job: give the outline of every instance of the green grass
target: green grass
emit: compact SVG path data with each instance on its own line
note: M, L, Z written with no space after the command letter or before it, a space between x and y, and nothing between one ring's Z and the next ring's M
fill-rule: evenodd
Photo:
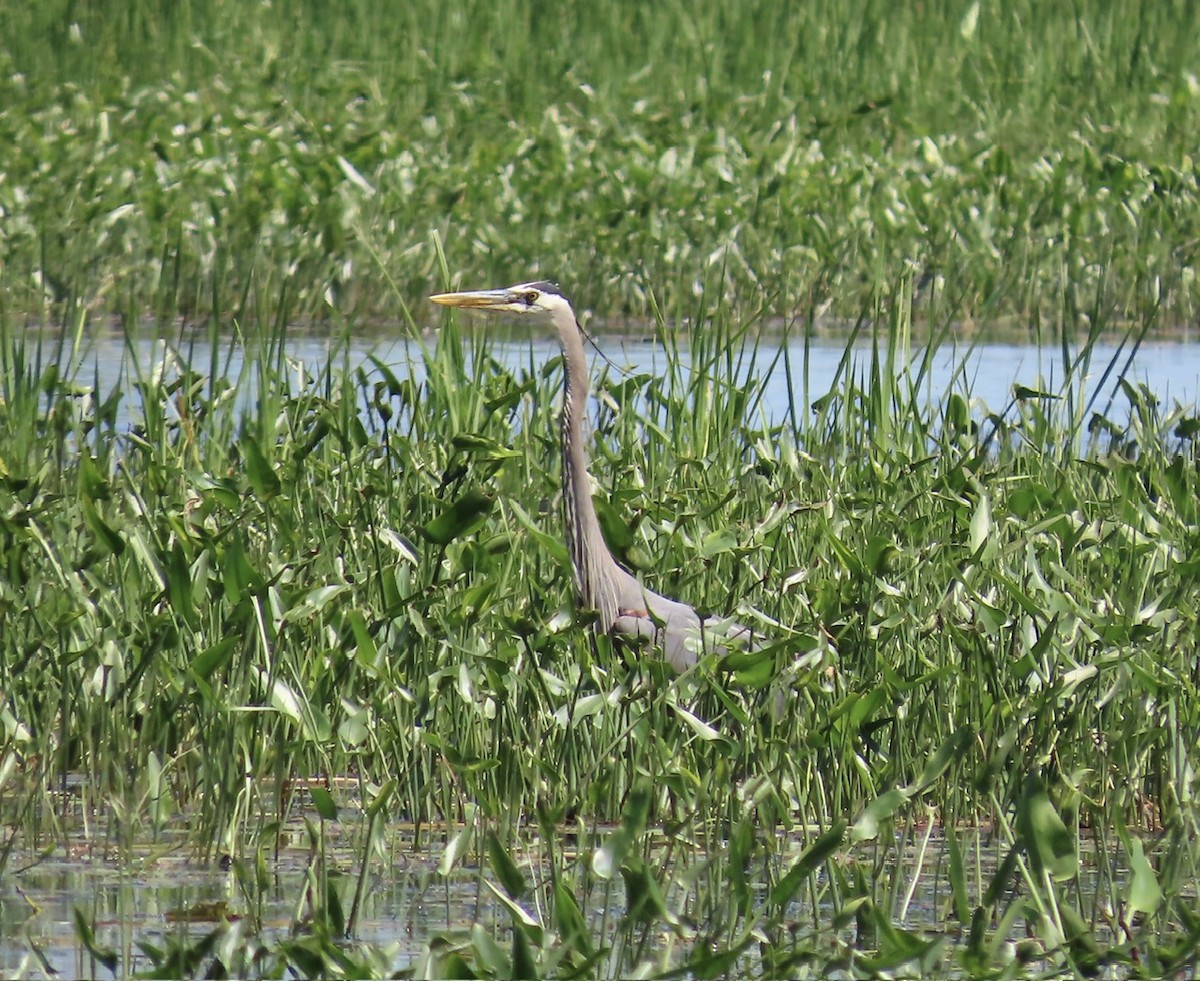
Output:
M54 793L68 773L80 776L77 807L104 815L114 847L126 848L185 817L199 855L244 854L269 843L288 814L279 789L295 776L355 774L359 790L341 801L362 836L364 870L388 821L414 822L423 847L446 848L445 869L472 862L535 919L513 925L543 968L561 971L599 951L614 976L642 963L700 969L717 953L741 969L786 977L805 963L1000 963L1014 922L1030 922L1037 956L1082 970L1090 958L1188 957L1194 828L1196 416L1162 410L1147 391L1125 385L1122 412L1088 417L1082 376L1065 367L1059 392L1023 391L1005 412L971 415L962 391L926 402L920 365L905 369L908 293L880 306L892 326L796 427L760 422L758 381L731 387L739 362L775 356L737 311L696 308L696 329L662 323L662 339L690 337L691 371L672 358L664 376L605 374L593 456L615 549L658 589L759 622L777 642L742 661L709 661L684 678L593 638L570 617L569 572L558 519L557 368L509 371L488 356L488 332L445 329L422 357L420 384L379 364L345 369L344 336L313 374L287 362L282 335L245 336L240 402L223 379L168 348L155 366L128 364L128 382L108 392L57 366L87 361L74 341L10 330L4 337L2 486L4 798L16 841L66 842L78 830ZM995 828L1001 869L952 874L953 921L979 921L954 945L894 933L909 874L901 848L929 818L948 836L979 823ZM1133 902L1118 856L1143 840L1157 863L1146 875L1166 896L1124 933L1096 918ZM576 914L613 919L569 941ZM492 957L471 934L460 956ZM569 829L579 836L579 852L556 844ZM1081 860L1110 882L1097 891ZM134 422L115 424L118 398Z
M196 973L202 963L249 975L383 972L384 951L343 949L363 875L382 868L392 821L415 826L415 849L479 877L481 923L430 940L421 971L446 975L887 973L956 968L970 975L1187 971L1195 962L1196 416L1093 362L1099 334L1117 328L1130 350L1152 330L1196 317L1196 16L1191 4L1059 7L871 4L587 6L376 7L230 4L1 7L0 22L0 396L0 870L23 848L61 848L84 832L123 852L182 823L199 860L231 855L243 923L146 953L158 973ZM611 547L656 589L761 625L772 644L681 676L593 637L574 616L559 512L558 363L510 371L489 355L490 334L447 323L407 369L349 363L349 339L381 318L414 330L435 320L420 299L436 287L507 282L552 273L588 308L645 317L668 353L661 375L598 371L592 464ZM949 339L967 319L1009 323L1063 349L1054 392L1024 378L1010 405L978 408L964 385L927 399L929 361L914 338ZM311 792L312 881L293 937L271 939L257 920L272 843L297 811L289 780L351 775L357 791ZM804 335L827 314L847 318L870 351L820 391L763 328L776 317ZM946 899L930 923L906 917L914 852L940 864ZM322 823L341 818L359 841L355 882L327 874ZM782 357L797 394L782 421L764 421L760 367ZM91 333L111 328L127 341L123 375L101 381L89 366ZM303 367L288 358L288 332L298 320L321 321L330 355ZM167 339L150 364L138 356L143 335ZM80 942L108 962L81 915Z
M851 319L905 275L926 284L957 319L1014 318L1033 331L1094 323L1115 311L1138 322L1150 311L1173 324L1195 319L1198 194L1192 135L1200 122L1200 91L1194 74L1198 14L1186 0L1127 9L1093 2L1049 10L1038 4L737 4L541 8L519 0L493 5L409 4L402 12L363 2L328 7L287 1L273 4L134 4L123 8L10 5L0 14L0 139L11 148L0 184L0 280L8 309L44 321L59 321L64 304L131 317L336 320L338 314L402 319L436 276L429 232L440 231L451 267L474 283L511 282L536 273L564 277L603 312L645 314L650 293L674 317L703 282L784 315L822 309Z

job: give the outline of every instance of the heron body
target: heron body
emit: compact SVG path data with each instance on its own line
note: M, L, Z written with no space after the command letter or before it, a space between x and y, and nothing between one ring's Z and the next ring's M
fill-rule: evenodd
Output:
M550 324L558 331L565 369L561 423L566 540L572 564L576 596L580 607L596 611L596 629L616 635L648 641L658 648L675 671L687 671L704 653L753 644L750 629L742 625L717 617L702 618L690 605L665 597L645 587L615 560L603 537L592 500L583 422L588 393L588 371L581 330L570 302L556 285L546 282L530 282L502 289L437 294L429 298L439 305L512 314L537 324Z

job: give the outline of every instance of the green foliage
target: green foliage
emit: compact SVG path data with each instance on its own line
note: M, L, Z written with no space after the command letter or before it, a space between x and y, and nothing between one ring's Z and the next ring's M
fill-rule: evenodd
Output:
M154 366L126 364L133 383L104 394L69 368L89 361L84 336L51 352L49 335L3 334L1 672L5 812L18 828L68 775L135 840L186 813L195 849L237 855L274 836L290 805L280 789L295 775L356 773L363 802L312 786L313 821L362 823L362 871L336 882L314 865L306 920L336 939L356 922L372 853L391 820L446 829L441 875L479 868L512 942L450 931L429 951L430 972L492 974L677 968L711 976L737 965L780 976L843 962L873 973L958 960L970 972L1003 961L1016 923L1037 941L1016 955L1086 968L1150 944L1165 963L1179 963L1191 926L1184 912L1194 815L1196 432L1187 409L1164 410L1144 387L1119 383L1128 418L1098 413L1075 351L1056 392L1020 385L1003 412L972 405L969 390L930 400L920 379L929 362L894 341L847 349L846 370L797 425L761 421L761 365L776 356L751 330L753 315L698 309L694 327L660 324L669 354L662 374L599 377L593 467L623 549L645 556L649 584L709 609L735 612L771 638L764 650L673 676L660 662L614 648L571 616L570 573L558 519L557 368L509 371L488 355L483 334L460 336L452 323L406 367L348 363L343 335L314 370L283 355L283 335L245 340L239 388L207 374L168 344ZM933 943L904 922L905 847L933 848L915 821L936 818L945 835L954 917L970 931L962 946ZM318 937L299 947L261 949L257 970L330 954ZM960 841L959 821L996 828L997 856ZM1172 862L1142 839L1147 813L1166 825ZM1085 853L1106 868L1110 889L1080 888ZM1084 848L1081 828L1116 829L1117 851ZM880 305L896 312L888 338L907 331L904 294ZM573 820L584 848L566 854L552 843ZM228 950L239 924L204 942ZM536 813L541 846L519 829ZM1126 853L1131 878L1110 868Z
M0 142L9 147L0 188L0 279L9 307L51 322L62 307L100 309L121 315L275 321L355 315L406 318L437 269L428 233L441 232L448 264L472 283L509 283L527 274L562 275L602 310L643 312L652 291L672 317L684 311L698 284L755 297L777 316L818 309L853 318L879 289L910 275L955 316L987 320L1016 315L1022 327L1095 322L1098 308L1115 306L1132 318L1155 309L1189 322L1197 310L1198 173L1192 136L1200 124L1195 58L1200 16L1188 0L1139 5L1136 17L1111 4L985 4L964 0L920 4L716 2L613 7L568 2L549 12L530 0L484 5L407 4L402 11L359 0L330 7L294 0L169 4L145 0L118 8L57 2L0 9Z
M160 976L379 976L396 969L396 951L346 944L395 821L436 852L429 875L476 877L479 922L447 925L402 969L425 976L821 975L1187 973L1196 955L1197 417L1123 377L1123 359L1156 327L1196 319L1197 5L1013 2L596 5L313 3L0 4L0 393L0 820L0 871L23 840L69 841L73 814L102 815L118 852L181 822L198 859L230 854L240 921L138 942L139 964L77 911L77 936L95 968ZM591 636L573 606L558 513L557 362L509 371L451 323L406 365L350 362L348 338L378 316L421 327L434 317L412 303L453 277L472 287L555 273L598 310L649 316L665 354L660 373L599 373L592 452L601 518L614 550L654 588L753 624L769 643L676 677L654 660ZM964 322L1003 320L1063 351L1056 384L1025 378L1007 406L977 406L964 367L951 390L930 393L930 359ZM312 857L288 936L270 935L261 920L270 847L303 802ZM811 391L808 354L827 312L851 324L840 372L827 389ZM359 837L357 876L332 875L324 836L337 823ZM90 337L115 328L126 348L118 378L92 375ZM922 918L909 910L933 856L944 856L945 904ZM791 385L786 418L766 421L762 369L781 361ZM291 353L296 322L328 323L329 349L315 366ZM352 774L357 791L315 785L293 800L295 778ZM1120 357L1093 364L1096 339L1115 326L1125 331ZM762 339L769 323L804 335L803 354Z

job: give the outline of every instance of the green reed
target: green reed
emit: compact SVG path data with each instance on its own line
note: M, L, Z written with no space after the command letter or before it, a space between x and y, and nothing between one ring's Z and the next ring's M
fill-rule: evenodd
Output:
M784 976L804 963L1001 963L1014 923L1027 923L1037 942L1021 956L1079 966L1149 946L1165 964L1186 954L1196 708L1194 662L1195 415L1123 380L1103 382L1125 412L1084 413L1109 398L1077 374L1095 340L1069 351L1056 392L1016 386L1010 406L984 410L960 387L928 399L927 354L912 359L911 292L881 297L831 388L781 423L762 412L761 369L782 355L755 327L760 312L699 303L687 321L661 318L662 372L626 375L617 362L598 371L592 461L611 547L653 586L715 611L735 611L769 639L761 653L703 663L685 677L589 633L573 611L558 509L557 363L508 370L490 355L488 328L446 326L403 364L350 363L347 331L311 364L298 363L281 331L221 335L198 365L183 334L145 356L134 332L119 381L95 382L84 335L3 335L4 739L0 771L13 841L65 842L86 812L123 849L186 814L197 851L240 855L273 837L298 804L287 788L296 777L356 774L354 797L373 822L414 821L422 847L445 847L445 871L470 861L535 921L512 914L528 956L622 973L637 965L724 963ZM948 946L903 923L914 879L900 845L922 848L918 822L936 821L963 943ZM997 869L971 875L955 837L981 822L994 828ZM1137 888L1112 863L1154 849ZM1106 892L1082 888L1080 851L1107 876ZM490 957L473 934L458 956ZM581 847L566 854L554 842L569 828Z
M234 855L248 923L145 952L160 973L218 958L232 974L385 972L383 953L339 948L357 904L325 873L319 818L356 824L365 881L390 821L407 820L447 873L472 868L494 919L432 940L417 969L433 974L823 973L1185 971L1194 963L1196 415L1121 377L1128 357L1151 331L1195 318L1195 8L1181 1L1126 11L1105 6L812 4L565 5L550 19L522 0L495 5L233 4L5 5L0 18L0 278L0 802L6 826L0 869L24 846L58 848L81 832L128 851L184 819L199 856ZM557 364L508 369L490 356L491 333L447 323L403 364L350 361L350 337L376 316L419 330L435 319L417 301L453 275L469 287L553 274L603 316L648 313L664 357L656 373L596 365L593 466L610 547L654 587L752 623L769 641L759 654L704 663L683 678L589 633L573 609L558 515ZM974 405L964 367L946 392L929 391L930 352L974 323L1001 323L1062 351L1054 384L1022 378L1007 406ZM309 791L314 855L306 936L276 942L260 934L257 865L305 802L295 778L353 775L355 790ZM766 328L812 337L833 317L850 327L841 371L825 391ZM916 867L942 867L949 897L934 926L910 915ZM116 380L92 371L88 338L116 329L128 353ZM779 360L791 379L788 413L768 419L759 378ZM331 339L314 364L290 354L295 323L316 321ZM1125 345L1110 365L1094 363L1095 343L1116 327ZM111 961L80 914L80 939L101 965Z
M881 3L655 5L643 12L567 4L550 17L525 0L483 5L413 4L398 12L356 2L331 10L301 2L162 5L145 0L119 12L57 4L0 11L0 140L16 149L3 166L0 276L8 309L51 323L62 305L159 317L333 320L348 315L401 319L435 271L428 234L441 232L450 265L479 283L561 274L607 313L642 312L651 290L670 317L685 316L698 286L760 301L771 314L856 317L879 288L910 274L930 301L969 321L1012 319L1052 337L1062 322L1087 325L1113 307L1134 323L1158 309L1169 323L1189 322L1195 311L1196 171L1195 9L1184 1L1139 7L1136 17L1095 2L1051 12L1025 2L994 8L963 0L901 8Z

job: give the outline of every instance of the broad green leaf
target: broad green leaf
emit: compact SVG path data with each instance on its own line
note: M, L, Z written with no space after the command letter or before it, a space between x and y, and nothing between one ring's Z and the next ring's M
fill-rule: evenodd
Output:
M222 639L215 644L207 648L195 657L191 663L190 668L199 678L208 679L216 669L222 666L229 660L242 638L232 635Z
M103 965L105 969L115 974L120 960L117 951L110 947L100 945L96 939L92 925L86 919L78 907L74 907L73 911L76 930L77 935L87 952Z
M490 865L501 885L512 899L520 899L526 891L526 883L522 874L494 831L488 831L486 841Z
M353 633L355 644L355 659L362 667L376 668L377 648L368 630L362 613L358 610L351 610L347 616Z
M878 835L881 823L891 818L895 811L907 801L909 796L903 789L895 788L876 797L864 810L852 828L851 835L852 842L872 840Z
M952 733L926 763L917 781L907 791L910 795L922 793L931 787L944 773L949 766L962 758L973 736L973 730L968 727L963 727Z
M1129 862L1132 875L1127 889L1127 903L1131 911L1151 914L1157 911L1163 900L1163 894L1154 871L1146 857L1142 841L1137 838L1131 838L1129 844Z
M476 434L461 433L453 436L451 442L454 448L485 460L501 460L521 457L519 452L503 445L488 437Z
M989 540L992 532L992 522L989 499L987 494L981 494L970 522L970 532L969 541L971 554L976 556Z
M532 933L536 938L535 943L540 946L542 939L542 926L533 916L503 890L499 888L489 880L484 880L487 887L509 911L514 921L514 928L522 928Z
M424 526L421 530L428 539L436 544L445 545L460 537L471 534L483 525L494 504L494 498L477 490L471 489L466 492L443 512Z
M120 556L125 548L125 543L121 536L101 517L91 499L85 496L81 500L83 515L86 523L107 553Z
M649 924L667 916L668 912L662 891L653 874L644 861L639 858L622 865L621 870L626 889L626 915L634 920Z
M246 469L246 473L252 490L259 499L265 501L276 497L281 489L281 483L256 440L252 436L244 435L240 443Z
M731 674L738 685L744 688L757 689L766 686L775 674L775 664L776 660L774 650L757 649L748 651L731 651L723 656L717 663L717 669L722 672Z
M176 540L169 555L167 567L168 597L171 606L179 617L190 625L195 626L196 616L194 608L191 575L188 561L180 542Z
M699 554L701 558L711 558L729 552L737 546L738 541L736 536L727 528L721 528L706 535L700 545Z
M279 678L271 679L265 670L257 668L260 680L268 689L268 695L270 703L277 711L298 724L303 724L303 702L300 696L285 682Z
M388 781L377 791L366 809L368 817L373 818L385 807L396 789L398 781L394 778Z
M965 926L971 919L970 897L968 892L962 851L953 821L946 821L944 828L945 839L948 847L949 867L949 882L955 918Z
M1075 875L1078 861L1074 840L1054 807L1040 778L1032 774L1026 778L1017 810L1017 829L1035 870L1047 872L1057 880L1063 880Z
M903 965L916 962L920 969L915 972L915 976L929 976L933 970L945 941L944 937L935 937L929 939L914 932L898 928L883 909L871 903L868 915L874 928L877 939L877 953L863 959L864 966L880 974L889 974Z
M338 821L338 809L330 793L325 787L310 785L309 789L312 800L319 815L324 821Z
M984 905L988 907L995 907L1009 888L1021 854L1020 844L1011 847L992 875L984 895Z
M610 549L619 554L624 552L635 544L635 539L633 533L619 512L608 500L601 496L596 496L593 500L594 508L602 530L603 536Z
M464 823L462 828L451 838L443 852L437 869L441 875L446 876L450 874L464 856L469 852L473 838L475 821L475 804L466 804L465 809Z
M557 879L554 885L554 916L558 932L563 942L585 958L591 958L594 953L591 934L578 903L570 891L566 888L561 879Z
M232 605L237 605L248 591L261 586L261 578L255 573L248 560L241 536L235 532L231 536L221 555L221 575L226 598Z
M672 709L702 740L710 742L715 741L730 742L724 735L683 707L676 705Z
M490 976L500 978L521 977L514 973L511 961L495 938L490 927L486 928L480 923L474 923L471 928L471 946L480 964L488 970ZM463 963L463 970L455 974L441 973L441 977L475 977Z
M538 979L541 975L536 960L533 954L532 931L519 922L513 922L513 934L512 977L526 979ZM536 932L538 938L536 946L541 946L541 929L539 925Z

